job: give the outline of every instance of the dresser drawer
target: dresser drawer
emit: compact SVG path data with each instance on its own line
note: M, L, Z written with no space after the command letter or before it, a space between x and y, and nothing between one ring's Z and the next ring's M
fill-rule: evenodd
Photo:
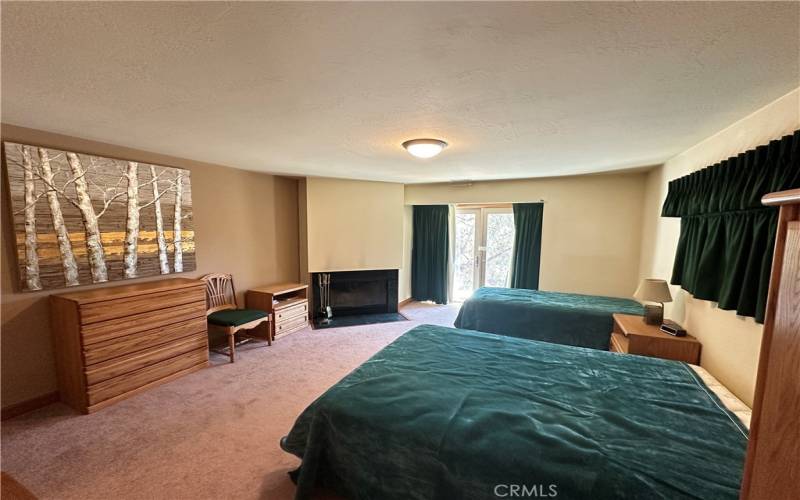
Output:
M164 291L91 303L80 305L80 312L81 323L85 325L120 317L152 312L162 309L200 301L205 302L205 291L203 287L193 287L185 289Z
M629 344L629 340L624 334L615 332L611 334L610 343L610 351L620 353L628 353Z
M208 350L204 347L179 356L162 361L123 375L115 377L88 387L88 398L90 406L124 394L160 380L208 361Z
M130 354L174 341L197 333L207 334L207 322L205 316L173 324L167 325L161 327L132 334L125 337L117 338L85 346L84 351L84 359L87 366L114 358Z
M196 318L205 318L205 298L201 301L196 301L192 303L169 307L152 311L86 325L81 328L84 348L92 344L145 331Z
M276 324L278 323L295 320L300 317L306 318L308 314L308 303L306 302L274 311L274 315Z
M294 331L302 328L307 325L307 318L303 315L289 320L285 320L281 322L275 322L275 332L276 336L283 334L290 333Z
M90 386L117 376L123 375L153 364L172 358L181 354L201 348L207 349L207 334L200 333L162 345L95 364L86 368L86 376L87 382Z

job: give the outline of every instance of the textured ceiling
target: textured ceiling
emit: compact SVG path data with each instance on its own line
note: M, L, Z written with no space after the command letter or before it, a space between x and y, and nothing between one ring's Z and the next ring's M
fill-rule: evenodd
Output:
M412 182L552 176L646 166L662 162L800 85L800 3L201 3L2 3L2 122L258 171ZM439 158L418 160L401 150L402 141L420 137L442 138L452 144Z

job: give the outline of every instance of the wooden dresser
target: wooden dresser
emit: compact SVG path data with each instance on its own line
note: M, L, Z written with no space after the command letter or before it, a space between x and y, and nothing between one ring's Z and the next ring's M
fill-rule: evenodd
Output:
M284 283L255 288L247 291L245 296L247 308L262 310L273 314L273 339L295 332L304 328L308 325L309 314L308 299L308 285L296 283Z
M179 278L51 296L51 319L61 399L78 411L90 413L159 384L208 366L208 348L205 295L205 287L202 281Z

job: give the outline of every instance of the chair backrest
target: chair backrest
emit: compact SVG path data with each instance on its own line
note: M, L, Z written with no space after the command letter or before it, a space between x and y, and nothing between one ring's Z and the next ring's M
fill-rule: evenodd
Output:
M233 309L238 309L235 291L231 274L217 273L210 273L201 278L206 284L206 293L207 315L220 310Z

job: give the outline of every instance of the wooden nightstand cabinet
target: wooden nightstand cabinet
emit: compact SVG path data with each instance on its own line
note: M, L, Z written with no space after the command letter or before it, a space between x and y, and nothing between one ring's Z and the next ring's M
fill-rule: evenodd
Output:
M675 337L660 331L659 325L652 325L646 324L641 316L621 314L613 314L613 329L610 342L610 351L615 352L640 355L680 361L699 365L701 346L698 340L689 335L682 337Z
M273 315L272 328L272 338L276 339L305 328L309 322L308 285L296 283L283 283L255 288L247 291L245 295L246 307L265 311Z

